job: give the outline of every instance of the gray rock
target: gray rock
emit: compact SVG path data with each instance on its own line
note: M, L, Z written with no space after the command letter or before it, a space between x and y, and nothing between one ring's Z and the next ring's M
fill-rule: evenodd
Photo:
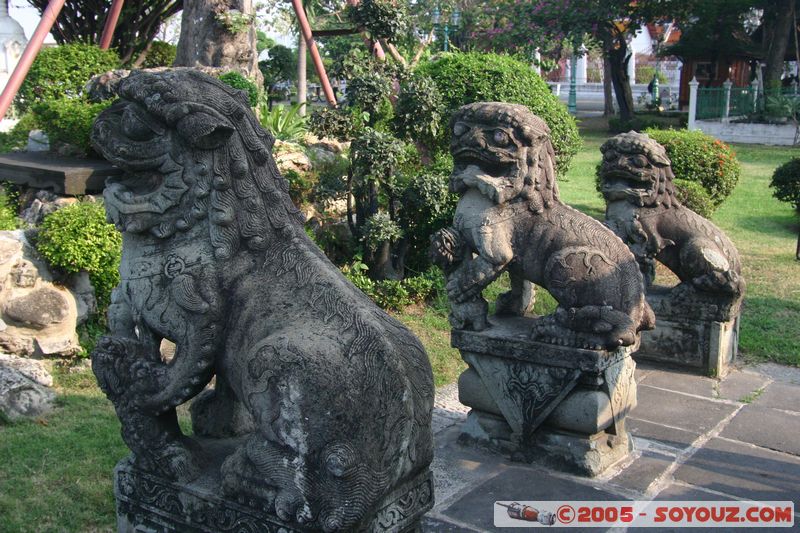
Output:
M52 409L56 394L48 388L36 382L17 369L0 365L0 412L9 419L14 420L26 417L37 417L47 413Z
M420 341L356 289L308 238L270 154L274 138L262 129L242 93L196 71L177 70L158 74L136 72L118 83L120 103L102 113L94 125L92 141L97 150L127 173L108 182L104 194L108 217L124 234L120 285L114 292L109 313L110 336L100 339L92 356L92 368L103 391L115 405L123 427L122 436L135 454L117 467L116 495L122 532L155 527L141 510L153 501L149 487L189 508L159 510L159 530L219 530L224 523L253 519L236 500L261 510L249 529L264 530L279 523L284 529L398 531L410 529L433 503L429 467L433 453L431 422L434 392L431 367ZM174 408L192 398L193 437L181 434ZM160 349L164 338L176 345L170 364L164 362ZM215 388L205 388L215 376Z
M0 353L0 366L14 369L22 373L29 378L44 386L52 387L53 383L53 379L43 362L39 360L19 357L12 355L4 354Z
M41 130L35 129L29 133L28 141L26 150L29 152L47 152L50 148L49 138L45 132Z
M60 323L69 316L69 306L64 296L54 289L46 288L40 288L22 297L14 299L8 302L5 308L5 314L12 319L25 325L37 328L43 328L50 325Z
M638 331L654 327L652 311L645 300L643 282L634 256L614 233L597 221L565 205L559 198L549 127L522 105L483 102L464 106L455 113L451 121L452 135L450 149L454 159L451 189L460 195L453 226L437 233L432 242L431 257L445 269L452 327L480 330L487 327L486 304L481 295L483 289L508 270L512 289L497 299L497 314L524 315L533 304L532 283L546 288L560 304L555 314L534 322L531 337L546 342L593 349L613 349L638 343Z

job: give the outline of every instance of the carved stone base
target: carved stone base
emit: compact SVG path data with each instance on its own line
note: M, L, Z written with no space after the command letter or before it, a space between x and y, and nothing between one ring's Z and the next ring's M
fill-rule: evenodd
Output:
M594 477L627 456L633 445L623 423L627 414L636 404L635 364L629 355L638 347L621 348L613 352L583 349L546 344L529 340L528 335L534 318L491 318L491 328L480 332L457 330L452 331L452 342L470 367L459 377L459 399L472 408L462 429L461 441L479 444L509 455L516 460L538 463Z
M716 303L699 299L687 291L678 291L674 293L662 287L654 287L647 296L648 301L656 313L656 326L654 330L641 332L641 348L633 356L638 360L648 360L711 376L720 377L726 375L738 352L739 322L739 308L723 305L722 309Z
M118 533L289 533L314 531L284 522L274 515L265 512L266 502L255 499L244 501L233 501L224 497L219 489L219 481L202 478L189 484L179 484L133 467L129 457L119 462L115 470L115 493L117 504ZM421 518L434 504L432 473L427 472L400 485L382 501L370 515L369 521L350 531L361 533L402 533L418 531Z

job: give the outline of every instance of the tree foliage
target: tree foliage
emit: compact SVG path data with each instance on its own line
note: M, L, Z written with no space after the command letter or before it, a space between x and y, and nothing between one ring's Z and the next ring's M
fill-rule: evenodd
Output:
M133 63L143 57L149 45L155 38L160 27L168 18L181 10L183 6L183 0L139 0L135 2L125 2L115 29L111 46L117 50L124 64ZM83 42L81 43L99 43L111 5L111 0L66 0L51 33L58 44ZM27 0L42 14L48 5L50 0Z

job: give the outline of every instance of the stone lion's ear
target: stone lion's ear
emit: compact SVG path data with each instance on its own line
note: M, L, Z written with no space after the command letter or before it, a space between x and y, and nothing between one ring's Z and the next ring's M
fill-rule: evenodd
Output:
M179 120L176 125L179 134L187 140L192 145L198 148L205 149L214 149L226 143L231 135L236 130L231 126L223 121L219 118L207 113L199 112L194 112Z

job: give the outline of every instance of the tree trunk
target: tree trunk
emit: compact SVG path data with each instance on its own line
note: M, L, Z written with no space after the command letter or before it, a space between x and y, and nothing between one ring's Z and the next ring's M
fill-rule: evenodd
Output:
M297 77L298 81L297 94L297 100L298 104L307 102L307 44L301 33L298 40L298 64ZM302 116L306 116L307 112L307 106L303 105L297 113Z
M257 65L255 20L255 12L252 0L185 0L181 24L181 30L174 66L194 66L227 67L240 73L255 81L258 86L263 86L263 77ZM237 9L242 17L253 16L248 29L234 33L229 26L219 20L217 15L228 13Z
M611 69L610 63L608 58L604 53L603 58L603 79L604 101L604 109L603 116L608 117L614 115L613 93Z
M605 52L608 58L611 72L611 78L619 109L620 118L624 121L633 119L634 107L632 93L630 85L630 79L627 72L628 63L630 59L629 51L624 34L618 34L610 40L606 47Z
M767 4L764 15L764 47L765 55L764 84L767 91L780 86L785 56L791 33L793 18L792 14L795 0L773 0Z

